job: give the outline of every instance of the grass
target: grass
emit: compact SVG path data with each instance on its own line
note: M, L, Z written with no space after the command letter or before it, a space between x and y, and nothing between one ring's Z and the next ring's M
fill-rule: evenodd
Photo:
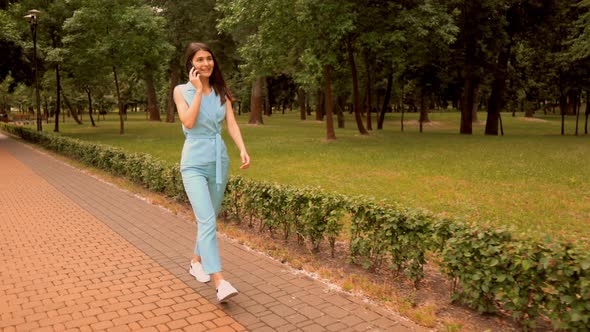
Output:
M319 186L326 190L353 195L368 195L380 200L395 201L410 207L417 207L487 225L507 227L518 235L540 238L547 236L559 237L590 245L590 136L572 136L575 118L567 118L567 136L560 136L560 119L554 116L538 116L532 121L519 114L515 118L503 113L505 137L484 136L484 123L474 124L474 136L458 135L459 113L430 113L431 123L425 125L424 133L419 133L415 114L406 114L405 132L399 130L399 114L388 114L383 130L373 130L369 136L359 135L352 116L346 115L346 129L336 129L337 141L325 141L325 124L314 120L300 121L295 111L285 115L277 114L265 118L263 127L246 125L247 117L243 115L238 118L253 164L247 172L238 170L238 153L226 131L224 135L233 162L230 173L257 179L295 185ZM131 114L126 124L126 135L118 135L118 116L109 113L105 122L101 120L96 128L90 128L88 118L83 125L76 125L71 119L61 126L62 134L82 139L117 146L133 152L145 152L171 163L179 162L183 139L179 121L174 124L147 122L144 114ZM479 119L485 120L485 113L479 113Z

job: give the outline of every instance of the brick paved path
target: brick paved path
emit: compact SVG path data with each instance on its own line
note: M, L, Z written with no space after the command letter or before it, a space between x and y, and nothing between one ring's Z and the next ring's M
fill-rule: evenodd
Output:
M422 331L426 330L395 314L341 293L328 290L322 283L292 272L286 267L259 254L247 250L238 244L220 239L224 275L241 293L227 304L220 305L215 302L215 291L213 285L197 283L187 272L196 230L193 224L111 185L98 180L0 133L0 331L19 331L94 331L98 330L117 331L139 330L154 331L182 330L189 331L374 331Z

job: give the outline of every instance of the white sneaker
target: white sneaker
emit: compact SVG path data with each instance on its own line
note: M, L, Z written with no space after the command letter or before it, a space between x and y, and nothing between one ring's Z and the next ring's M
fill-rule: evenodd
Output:
M195 262L191 261L190 267L189 269L189 273L195 277L197 281L204 283L208 283L211 279L210 275L206 274L200 262Z
M217 299L219 303L225 302L230 298L235 296L239 293L238 292L230 283L225 280L222 280L217 288Z

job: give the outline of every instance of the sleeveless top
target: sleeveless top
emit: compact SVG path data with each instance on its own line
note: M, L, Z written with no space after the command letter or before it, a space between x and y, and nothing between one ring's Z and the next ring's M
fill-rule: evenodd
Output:
M200 108L196 123L193 127L189 129L182 125L183 132L185 136L185 140L182 153L180 166L200 166L215 163L216 167L216 184L222 185L222 171L221 173L222 162L228 163L229 160L226 147L221 135L221 127L226 114L226 104L221 105L220 98L212 88L209 95L202 94ZM190 106L196 94L196 88L189 82L181 86L182 95L186 103Z

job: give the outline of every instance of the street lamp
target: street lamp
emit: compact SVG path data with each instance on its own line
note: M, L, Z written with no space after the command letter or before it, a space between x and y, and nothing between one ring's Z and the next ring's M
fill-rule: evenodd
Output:
M28 11L28 15L24 16L30 24L33 38L34 52L34 73L35 83L36 97L37 119L37 131L42 131L42 120L40 106L40 97L38 79L38 67L37 63L36 40L36 30L38 22L38 18L41 12L37 10L33 9Z

